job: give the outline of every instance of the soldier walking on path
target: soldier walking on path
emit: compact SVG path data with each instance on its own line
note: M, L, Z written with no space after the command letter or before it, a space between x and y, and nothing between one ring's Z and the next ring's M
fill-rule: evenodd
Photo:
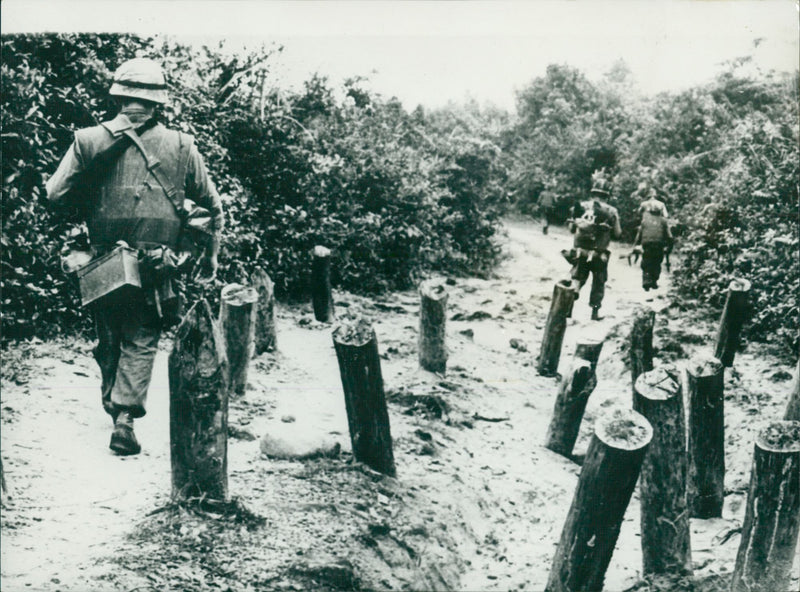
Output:
M119 455L137 454L141 449L133 430L134 419L145 415L145 403L160 334L166 323L177 316L178 295L175 290L177 253L184 223L184 198L209 211L211 220L208 237L197 265L197 280L203 283L212 282L216 275L220 232L223 222L221 201L191 136L166 128L156 120L156 107L168 101L165 79L159 64L147 59L137 58L123 63L116 72L109 92L120 104L120 112L113 120L75 132L75 140L46 186L48 199L54 204L77 207L87 224L93 252L98 256L110 252L120 241L137 250L142 288L127 292L112 301L102 298L91 304L98 341L93 352L102 374L102 405L115 421L109 448Z
M618 210L602 200L609 196L608 183L600 178L594 184L591 190L591 199L574 205L569 225L570 231L575 234L573 250L562 252L573 266L571 270L572 286L577 296L591 272L592 280L589 301L592 312L592 320L600 320L599 312L604 296L610 252L608 248L611 238L618 239L621 235L621 231Z
M644 211L635 241L635 245L641 245L642 249L641 267L642 271L642 285L645 291L658 288L658 281L660 277L662 262L665 256L672 248L674 240L668 222L661 214L661 209L653 209Z
M552 190L553 182L548 182L546 187L539 195L538 201L539 213L542 216L544 223L542 231L547 236L549 227L555 220L555 214L557 202L555 193Z

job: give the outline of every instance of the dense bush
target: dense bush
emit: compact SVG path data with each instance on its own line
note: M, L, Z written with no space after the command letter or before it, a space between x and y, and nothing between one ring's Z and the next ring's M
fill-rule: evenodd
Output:
M65 232L78 217L55 215L44 202L43 175L52 173L70 143L74 129L93 125L115 114L107 93L115 66L134 55L153 57L164 65L172 100L159 116L170 126L193 134L225 201L227 218L221 261L221 281L241 279L257 265L267 268L281 297L304 296L311 249L318 243L333 249L336 260L334 283L349 290L368 292L410 287L425 272L475 273L490 269L498 254L494 236L503 171L493 134L482 123L480 110L459 114L405 112L399 102L364 90L359 79L349 80L342 89L332 89L326 80L314 76L298 94L273 89L268 79L273 52L261 51L245 56L229 56L218 50L195 51L184 46L119 35L48 35L3 37L3 171L2 284L4 340L73 328L83 320L73 285L58 268L58 254Z
M43 173L52 173L71 140L73 128L95 125L114 110L107 93L114 66L132 55L147 42L132 37L115 35L39 36L26 35L2 38L2 226L0 264L2 268L2 319L3 339L52 333L62 327L74 327L81 319L75 287L60 271L58 253L67 230L76 219L54 214L44 203Z
M752 315L744 330L749 339L774 343L790 356L798 354L798 289L800 285L798 187L799 168L797 78L783 80L762 74L757 80L741 72L742 61L733 64L712 83L674 96L666 95L657 98L653 106L654 120L640 131L629 146L618 179L645 179L653 185L687 231L677 244L683 260L675 273L677 298L698 300L718 311L722 307L728 283L737 275L752 281Z

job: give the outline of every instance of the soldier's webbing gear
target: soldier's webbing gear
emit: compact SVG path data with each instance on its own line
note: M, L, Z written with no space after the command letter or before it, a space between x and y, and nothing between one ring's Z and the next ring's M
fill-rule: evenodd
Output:
M168 179L185 179L192 141L190 136L157 125L139 138L127 117L122 116L98 127L76 132L76 142L81 143L83 153L91 158L124 134L134 145L136 150L127 149L107 173L93 182L96 202L88 217L87 223L92 243L99 246L113 244L120 240L138 248L151 248L157 246L167 246L174 249L178 246L182 224L181 211L184 198L184 189L182 185L176 188Z

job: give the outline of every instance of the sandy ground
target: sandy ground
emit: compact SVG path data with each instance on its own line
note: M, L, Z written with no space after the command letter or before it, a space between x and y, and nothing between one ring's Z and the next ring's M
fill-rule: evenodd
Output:
M246 396L230 402L229 485L231 495L263 520L171 507L167 372L168 338L157 358L147 415L135 425L144 452L131 458L114 457L107 448L111 423L99 405L99 373L90 354L91 344L78 340L22 344L3 354L1 453L9 490L2 507L1 590L191 590L374 589L543 590L581 467L542 447L558 382L538 375L534 367L554 282L567 276L568 266L558 253L572 238L561 228L546 236L531 221L508 221L504 245L508 257L492 279L457 279L449 288L447 337L450 356L444 377L419 370L417 360L418 296L412 291L374 300L336 293L338 318L363 314L373 321L381 353L398 473L396 480L381 476L352 462L341 384L331 338L331 326L314 321L308 306L277 309L278 352L253 360ZM711 346L714 326L667 305L668 273L655 293L640 290L640 271L619 257L628 248L615 245L602 321L591 322L586 285L568 326L559 369L566 371L577 339L590 334L607 338L598 368L599 383L588 405L575 453L586 450L595 416L605 408L630 401L630 377L623 360L632 309L643 304L657 309L656 363L681 360ZM750 347L740 354L726 377L726 501L723 519L692 521L692 545L696 579L722 588L734 564L749 477L753 437L761 421L782 416L793 369ZM606 590L642 589L637 490L632 499L606 579ZM303 461L271 460L261 455L259 441L265 433L295 446L340 443L343 453L335 458Z

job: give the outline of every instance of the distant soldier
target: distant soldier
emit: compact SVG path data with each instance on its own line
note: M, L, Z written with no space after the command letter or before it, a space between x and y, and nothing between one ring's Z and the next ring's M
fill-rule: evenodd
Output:
M642 271L642 284L645 291L658 288L658 282L661 271L661 265L665 255L671 250L674 241L668 221L662 216L660 209L654 209L643 213L642 221L635 240L635 245L641 245L642 251L641 267Z
M538 208L540 216L543 218L544 225L542 231L547 236L549 227L555 220L555 215L557 203L557 196L552 190L553 183L548 181L546 188L539 194L538 203Z
M601 179L595 182L591 190L591 199L577 204L573 208L569 226L571 232L575 235L573 249L564 255L573 266L571 270L572 286L576 293L576 298L591 272L592 280L589 302L592 312L592 320L599 320L599 311L604 295L610 251L608 249L611 238L618 239L621 235L621 231L618 210L602 200L609 196L607 182Z

